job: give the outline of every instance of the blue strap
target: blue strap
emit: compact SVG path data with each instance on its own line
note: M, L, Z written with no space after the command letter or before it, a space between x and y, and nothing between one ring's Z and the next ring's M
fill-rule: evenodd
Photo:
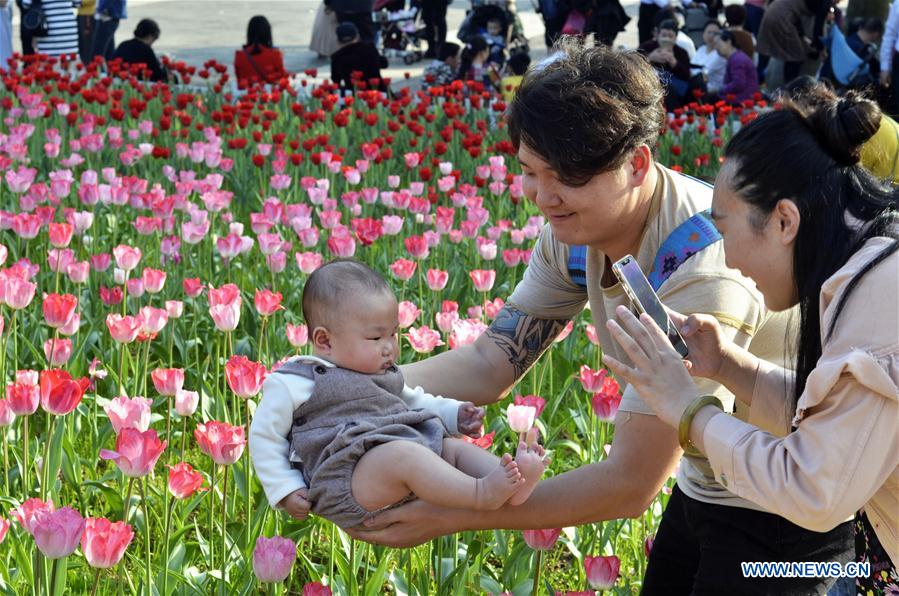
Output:
M583 288L586 288L586 261L587 247L584 245L571 245L569 248L569 254L567 264L569 276L574 283Z
M651 271L647 277L652 288L657 291L666 280L686 261L695 254L714 243L721 240L721 236L711 220L710 211L703 211L694 215L679 225L665 240L656 254Z

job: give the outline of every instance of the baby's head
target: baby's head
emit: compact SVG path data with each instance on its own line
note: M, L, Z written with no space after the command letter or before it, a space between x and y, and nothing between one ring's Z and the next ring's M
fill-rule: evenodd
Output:
M492 18L487 21L486 25L487 33L492 36L497 36L502 34L503 24L501 20L494 18Z
M398 327L398 305L395 297L383 277L362 263L347 259L338 259L321 266L309 276L302 293L302 308L315 354L341 367L368 374L382 373L395 364L398 353L397 337Z

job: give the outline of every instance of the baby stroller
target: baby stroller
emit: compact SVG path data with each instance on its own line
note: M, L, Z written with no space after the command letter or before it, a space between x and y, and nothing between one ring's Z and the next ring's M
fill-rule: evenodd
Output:
M481 36L485 38L491 46L491 60L501 66L504 62L506 57L514 53L529 53L529 45L519 18L506 7L506 0L472 0L472 8L468 11L456 37L465 43L469 43L474 37ZM488 21L497 20L501 26L497 36L488 33Z
M388 10L397 4L388 0L378 0L375 4L374 20L379 29L379 51L383 57L399 57L408 65L421 60L424 53L422 46L425 30L418 17L420 11L416 8L393 10Z

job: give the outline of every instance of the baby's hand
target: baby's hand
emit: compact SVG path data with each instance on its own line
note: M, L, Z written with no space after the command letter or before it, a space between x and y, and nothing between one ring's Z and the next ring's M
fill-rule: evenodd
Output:
M480 438L485 409L476 407L472 402L466 402L459 406L457 425L460 434L475 438Z
M292 517L298 520L302 520L307 517L311 509L312 503L307 500L308 492L306 488L301 488L284 497L278 506L286 511Z

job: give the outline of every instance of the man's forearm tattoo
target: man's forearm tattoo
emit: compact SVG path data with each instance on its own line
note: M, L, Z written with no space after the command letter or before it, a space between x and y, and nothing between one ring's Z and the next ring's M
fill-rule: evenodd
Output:
M547 347L549 347L567 323L567 320L542 319L531 316L512 306L506 304L498 314L496 318L485 333L508 355L509 361L514 367L516 379L520 378L536 361Z

